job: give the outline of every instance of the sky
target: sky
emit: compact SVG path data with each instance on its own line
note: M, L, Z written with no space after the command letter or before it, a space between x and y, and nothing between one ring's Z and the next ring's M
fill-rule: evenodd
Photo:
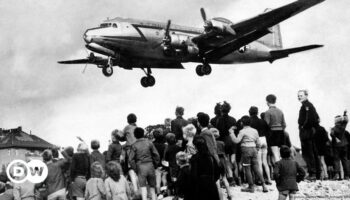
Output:
M54 144L61 146L78 146L77 135L85 140L100 139L103 151L107 146L111 131L115 129L122 129L126 124L126 116L130 113L135 113L138 118L138 125L142 127L162 123L166 117L174 118L175 106L184 106L186 118L194 117L198 112L205 112L213 117L214 104L225 100L232 105L231 115L237 119L248 113L250 106L257 106L261 112L267 110L265 98L270 93L277 95L277 105L285 114L287 128L293 144L300 146L297 124L300 103L297 99L297 90L302 89L309 89L309 98L316 108L321 118L321 123L328 131L333 124L334 117L350 107L350 84L348 63L350 38L350 5L347 0L328 0L308 10L281 23L282 39L285 48L314 44L325 44L323 48L293 55L288 58L269 63L230 65L212 65L213 70L210 76L198 77L195 72L196 63L185 63L185 70L168 70L156 69L152 71L156 79L156 85L151 88L143 88L140 84L140 78L145 75L139 68L130 71L115 67L113 76L108 78L103 76L101 70L90 64L83 75L82 71L85 65L59 65L56 61L87 57L82 36L86 29L98 26L102 20L118 16L166 22L169 18L176 24L199 27L203 25L199 9L204 6L208 17L226 17L234 23L261 13L267 8L275 8L293 1L287 0L250 0L218 1L202 0L175 0L145 1L131 0L127 1L111 0L96 1L92 0L59 0L55 1L35 0L18 0L8 1L0 0L0 61L2 69L0 73L0 127L7 129L22 126L24 131L33 133Z

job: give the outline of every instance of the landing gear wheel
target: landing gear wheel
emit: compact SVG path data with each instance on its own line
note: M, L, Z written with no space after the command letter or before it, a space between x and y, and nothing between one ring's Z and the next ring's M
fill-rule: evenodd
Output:
M155 78L152 76L148 76L147 78L148 86L151 87L155 85Z
M113 68L111 67L103 67L102 70L103 74L107 77L110 77L113 73Z
M210 65L208 64L204 64L206 65L203 65L202 69L202 73L206 75L209 75L212 71L212 69Z
M196 72L198 76L204 76L203 69L202 71L203 65L198 65L196 68Z
M145 77L142 77L140 83L141 81L141 85L146 88L147 86L148 88L148 79L145 75Z

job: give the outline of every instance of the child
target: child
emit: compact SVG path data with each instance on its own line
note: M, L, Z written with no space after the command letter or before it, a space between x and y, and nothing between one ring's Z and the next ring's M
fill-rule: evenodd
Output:
M154 140L153 143L159 154L160 158L160 160L163 160L165 148L166 148L165 139L162 129L158 128L153 131ZM160 162L156 167L156 186L157 194L159 194L160 193L161 183L165 186L167 185L166 176L166 172L164 168L162 166Z
M97 140L92 140L91 143L91 148L93 151L91 153L90 158L90 162L93 163L97 161L98 162L102 165L103 168L105 168L105 158L103 154L99 151L100 146L100 142Z
M141 190L142 200L147 200L147 182L150 190L152 200L156 200L156 196L155 189L156 185L155 168L158 164L160 160L160 156L159 156L158 152L152 142L145 138L144 137L144 129L137 127L134 131L134 135L136 139L136 142L132 144L130 154L129 161L132 169L133 169L137 172L140 186Z
M195 136L197 131L194 125L193 124L189 124L184 127L183 128L183 137L185 141L187 141L185 149L185 153L187 154L189 159L190 159L192 155L196 154L197 152L193 143L194 136Z
M328 136L328 132L326 131L324 127L323 127L318 124L316 128L315 137L315 145L318 153L318 157L320 161L321 173L321 180L328 179L327 165L326 164L325 160L325 156L327 153L327 146L330 145L330 141Z
M218 129L214 128L211 128L210 130L213 134L216 140L217 148L217 152L219 157L221 170L220 177L220 178L224 184L225 187L227 192L228 199L231 200L233 195L232 194L230 188L229 183L227 179L227 175L229 164L229 162L226 156L225 151L225 144L223 141L219 140L220 135ZM219 194L221 194L220 191Z
M168 182L168 185L169 195L172 195L176 192L174 191L175 187L174 184L176 181L178 170L178 166L176 163L176 155L180 150L181 152L181 148L176 144L177 142L175 134L171 133L168 133L166 136L166 140L168 144L168 146L166 150L165 151L164 159L169 163L168 173L170 176L170 182Z
M290 148L284 145L282 145L280 149L280 154L282 158L282 159L276 163L275 162L275 166L273 174L276 181L276 185L279 192L279 196L278 200L285 200L289 195L289 199L294 199L295 197L296 191L298 191L298 187L297 182L299 182L304 178L305 174L305 172L299 165L296 161L291 159L291 152Z
M111 161L115 161L119 163L120 163L120 158L122 151L122 147L120 143L119 142L119 138L121 137L122 133L121 131L116 129L111 134L111 138L112 142L109 146L107 153L107 157L106 160L107 162Z
M106 193L105 184L104 186L103 177L105 176L102 164L96 161L97 162L92 163L91 168L91 178L87 181L85 191L85 200L100 200L105 199Z
M244 170L249 186L248 188L242 188L242 192L249 192L254 193L254 185L252 176L251 171L251 166L258 177L262 183L263 192L268 192L262 174L259 167L257 157L258 153L257 148L260 148L260 144L258 132L254 129L250 127L250 120L249 116L244 116L240 119L244 129L240 130L237 137L234 132L235 127L231 127L229 131L232 139L234 143L241 143L241 150L242 154L241 156L241 160Z
M107 200L127 200L131 199L131 194L130 190L129 185L126 179L123 175L121 175L120 167L118 163L114 161L110 161L112 162L107 163L106 167L107 171L108 178L105 180L105 184L106 194Z
M194 198L191 195L192 191L191 190L192 188L190 178L190 168L189 163L188 156L185 152L181 152L181 151L176 154L176 162L180 169L178 174L176 184L177 195L185 200L190 200Z

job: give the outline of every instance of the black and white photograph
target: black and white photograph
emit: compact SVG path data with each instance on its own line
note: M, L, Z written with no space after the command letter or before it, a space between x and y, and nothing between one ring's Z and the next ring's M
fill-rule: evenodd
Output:
M0 61L2 69L0 73L0 200L232 200L236 199L255 200L350 199L350 134L348 124L348 110L350 106L350 69L346 60L350 58L350 3L346 0L195 0L139 1L103 0L54 0L0 0Z

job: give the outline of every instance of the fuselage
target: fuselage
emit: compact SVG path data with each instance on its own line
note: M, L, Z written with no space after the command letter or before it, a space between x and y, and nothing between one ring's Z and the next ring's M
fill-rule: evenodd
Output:
M168 56L164 54L163 50L162 42L164 38L164 31L166 24L161 22L131 19L115 18L115 19L103 21L99 27L98 27L87 30L84 35L84 40L87 42L86 47L92 51L117 58L121 57L132 60L155 61L160 62L165 61L170 62L174 61L179 62L201 62L198 56L198 49L191 39L196 36L202 34L204 30L199 28L189 27L171 24L170 29L170 34L172 42L175 46L177 45L180 47L177 54L173 56ZM267 61L271 58L270 51L272 49L258 40L257 40L211 63L221 64L249 63ZM182 47L185 46L186 48L182 53Z

